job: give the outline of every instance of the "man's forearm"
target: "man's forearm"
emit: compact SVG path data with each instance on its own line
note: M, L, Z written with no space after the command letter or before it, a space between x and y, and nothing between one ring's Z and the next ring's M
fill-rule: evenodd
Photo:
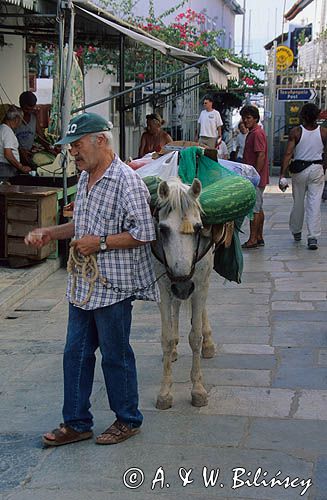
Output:
M259 152L257 156L255 168L259 174L263 171L265 163L265 157L264 152Z
M126 231L121 233L107 236L106 241L108 249L123 249L136 248L145 244L149 242L145 241L140 241L132 237L129 232Z
M23 166L14 156L11 150L10 150L6 148L4 152L4 155L8 162L15 168L19 171L23 171Z
M280 177L284 177L285 175L292 157L292 153L290 154L285 154L284 158L281 165L280 173Z
M70 222L68 223L56 226L51 226L48 228L50 232L51 239L54 240L62 240L69 239L73 237L75 233L75 229L74 222Z

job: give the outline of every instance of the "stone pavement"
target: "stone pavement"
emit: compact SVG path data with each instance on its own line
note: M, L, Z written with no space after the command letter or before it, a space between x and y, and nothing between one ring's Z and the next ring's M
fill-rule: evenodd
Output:
M156 410L155 403L161 376L160 322L157 305L137 302L134 309L133 342L137 358L141 408L145 417L141 434L117 446L96 446L92 440L55 449L42 449L39 435L59 424L62 399L62 356L68 307L64 298L65 271L60 269L13 307L0 325L0 500L154 500L191 500L224 499L291 500L296 499L327 500L327 243L326 220L327 204L322 205L323 231L318 251L307 251L305 238L301 243L293 242L287 229L292 195L279 193L272 185L265 196L266 230L264 248L246 251L242 285L226 282L216 274L212 276L208 308L217 350L216 358L202 361L204 379L209 393L209 405L200 409L191 406L189 374L191 363L188 335L187 306L182 311L179 359L174 365L174 406L166 411ZM100 366L98 362L93 395L96 434L112 423L113 415L109 412ZM211 485L205 485L211 472ZM272 487L272 480L281 481Z
M27 268L18 268L0 267L0 317L4 315L17 301L24 298L30 291L41 283L46 279L60 267L60 258L55 259L48 259L45 261Z

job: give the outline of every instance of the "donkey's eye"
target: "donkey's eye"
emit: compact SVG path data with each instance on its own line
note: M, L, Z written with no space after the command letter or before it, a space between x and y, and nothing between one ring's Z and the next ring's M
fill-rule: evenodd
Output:
M203 225L200 223L196 223L194 226L194 231L196 234L201 230L203 229Z
M168 235L170 231L170 227L166 224L162 223L159 223L159 227L160 233L164 235Z

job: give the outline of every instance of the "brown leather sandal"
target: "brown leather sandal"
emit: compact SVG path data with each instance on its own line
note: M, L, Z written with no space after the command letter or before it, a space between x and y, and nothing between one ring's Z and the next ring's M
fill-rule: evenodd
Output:
M120 421L116 420L112 425L96 438L96 444L110 445L117 444L131 437L140 432L140 428L134 428L130 427L126 424Z
M82 432L78 432L66 425L62 423L60 426L49 433L45 434L42 438L44 444L48 446L58 446L72 443L89 439L93 436L93 432L91 431ZM54 434L54 439L48 439L47 434Z

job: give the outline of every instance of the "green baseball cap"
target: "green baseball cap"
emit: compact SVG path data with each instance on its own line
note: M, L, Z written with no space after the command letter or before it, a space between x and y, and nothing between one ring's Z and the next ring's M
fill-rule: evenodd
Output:
M104 131L108 131L112 129L112 124L105 119L99 115L94 113L84 113L77 116L70 121L67 131L66 136L56 143L58 145L62 145L71 143L78 140L87 134Z

